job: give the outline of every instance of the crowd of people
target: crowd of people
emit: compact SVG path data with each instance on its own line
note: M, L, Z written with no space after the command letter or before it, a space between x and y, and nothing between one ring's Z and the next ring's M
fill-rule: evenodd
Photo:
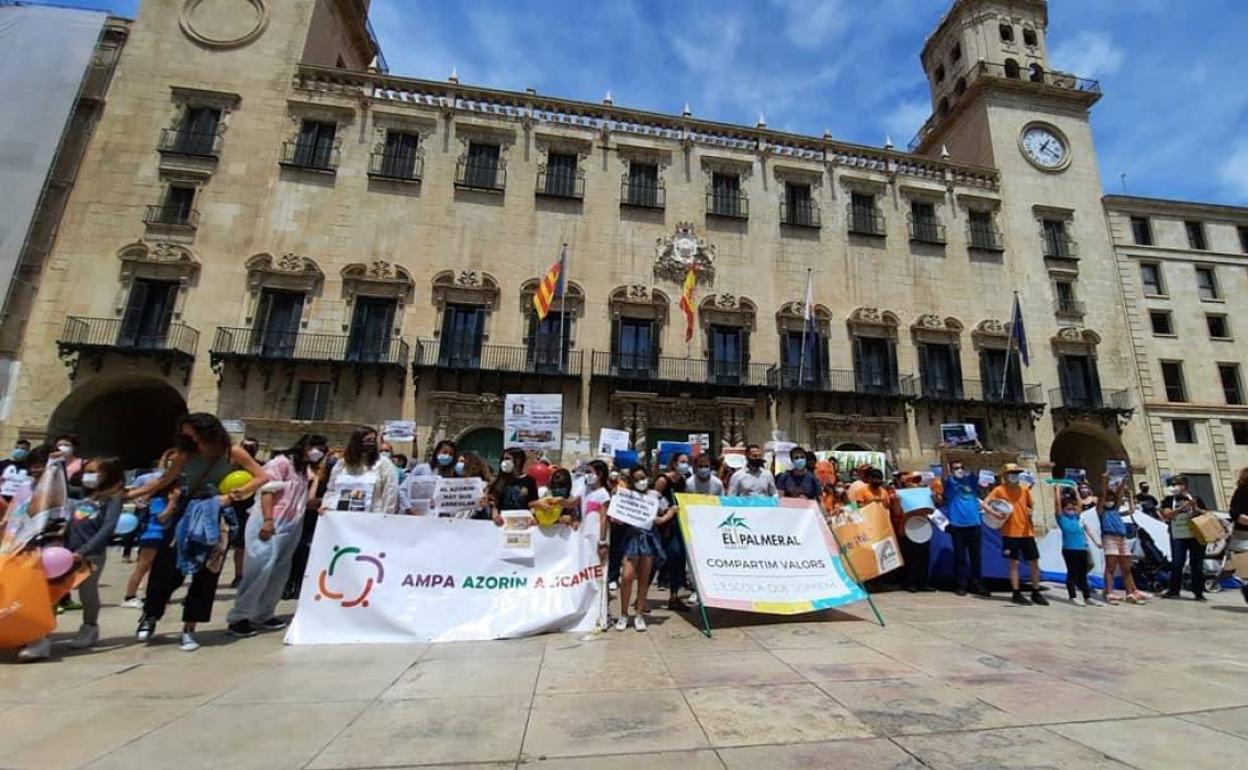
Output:
M979 471L957 461L923 472L894 472L888 482L879 466L842 467L799 446L790 448L783 472L774 475L762 445L749 444L741 458L675 451L653 469L598 459L563 468L519 448L506 448L497 467L448 440L439 441L427 460L408 460L371 428L357 428L343 447L333 449L325 436L308 434L260 462L258 441L234 442L215 415L194 412L179 420L175 445L163 453L154 467L127 483L121 462L113 457L80 458L77 438L68 434L36 448L21 440L0 467L1 496L7 502L18 484L36 484L45 472L63 473L70 493L69 515L49 537L63 543L92 573L78 588L79 602L64 602L62 610L82 610L82 622L69 647L82 650L99 643L99 578L124 509L134 509L139 525L121 539L127 563L137 549L121 606L141 610L134 638L141 643L153 640L174 592L189 581L181 611L180 650L198 650L197 626L211 620L222 570L233 548L235 597L226 618L231 636L248 637L287 626L276 614L278 601L298 597L317 520L345 490L364 491L354 512L425 515L430 511L416 490L431 477L480 479L483 494L466 517L503 524L503 511L555 509L562 524L578 528L588 517L596 517L600 557L607 562L608 587L618 598L614 628L645 631L652 582L667 591L669 610L686 611L696 598L677 515L679 493L737 497L787 497L814 500L831 522L848 511L879 503L889 513L905 566L891 577L908 591L930 591L930 541L907 538L901 490L925 485L947 519L956 595L990 595L981 564L984 525L1000 530L1013 604L1048 605L1041 587L1034 498L1022 467L1007 464L989 485ZM1154 499L1145 483L1134 493L1129 479L1106 479L1098 496L1086 482L1058 485L1053 514L1061 534L1068 600L1077 606L1146 602L1152 597L1133 582L1129 519L1136 509L1168 522L1173 560L1167 597L1178 598L1187 562L1195 601L1204 601L1203 548L1189 526L1209 506L1177 475L1163 500ZM608 517L612 497L623 488L657 500L658 514L651 529L641 529ZM1248 551L1248 469L1242 471L1230 506L1232 551ZM1105 588L1098 600L1089 589L1090 548L1104 552ZM51 656L49 638L24 647L18 659L32 661ZM1087 527L1087 511L1095 511L1099 527ZM1023 562L1029 567L1026 591L1021 583ZM1116 593L1114 575L1120 575L1125 593Z

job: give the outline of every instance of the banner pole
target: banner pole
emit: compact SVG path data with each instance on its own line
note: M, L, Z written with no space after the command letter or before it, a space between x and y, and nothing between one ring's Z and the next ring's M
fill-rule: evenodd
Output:
M838 548L838 557L840 557L843 564L848 567L849 571L853 577L863 589L866 594L867 602L871 608L880 626L884 628L886 624L874 602L871 594L867 589L864 582L860 579L851 560L845 557L846 552L837 535L834 528L827 525L825 520L825 523L837 544Z
M712 630L710 624L709 617L702 599L702 594L699 590L695 578L694 583L694 590L697 591L698 599L698 607L702 623L701 633L707 638L712 638ZM687 546L684 548L687 567L687 574L691 576L695 574L693 570L693 562ZM679 528L679 521L677 525Z

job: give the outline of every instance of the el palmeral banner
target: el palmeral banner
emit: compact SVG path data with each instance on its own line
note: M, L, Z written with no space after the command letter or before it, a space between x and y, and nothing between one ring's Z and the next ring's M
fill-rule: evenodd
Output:
M594 533L561 527L532 530L532 555L507 553L504 531L491 522L377 514L329 512L319 520L296 614L285 639L290 644L382 643L487 640L558 631L585 632L593 629L599 610L600 567Z

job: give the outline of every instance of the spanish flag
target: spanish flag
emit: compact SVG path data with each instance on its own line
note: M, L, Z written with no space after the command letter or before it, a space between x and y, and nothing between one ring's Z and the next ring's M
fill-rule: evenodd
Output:
M549 269L545 276L541 279L538 288L533 297L533 301L539 320L544 320L548 314L553 300L563 292L563 276L567 253L567 244L564 243L559 258Z
M696 280L696 270L690 266L687 271L684 280L679 305L686 318L685 342L689 342L694 334L694 324L695 312L693 303Z

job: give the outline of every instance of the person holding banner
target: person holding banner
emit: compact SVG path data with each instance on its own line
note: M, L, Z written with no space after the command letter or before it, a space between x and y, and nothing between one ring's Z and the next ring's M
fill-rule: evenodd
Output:
M328 438L320 434L311 434L306 444L307 475L309 480L309 490L302 522L302 533L292 559L290 574L282 595L283 600L298 599L318 519L323 497L334 461L329 456Z
M523 449L516 447L505 449L499 468L499 474L487 490L493 509L493 517L496 525L503 526L502 510L529 510L539 497L537 484L533 478L525 473L527 456Z
M1029 488L1021 484L1022 467L1009 462L1003 469L1004 484L998 486L989 493L987 501L1002 500L1009 504L1012 512L1006 517L1002 517L985 504L985 513L1005 519L1001 531L1004 556L1010 561L1009 574L1012 591L1012 603L1023 606L1039 605L1047 607L1049 603L1040 590L1039 550L1035 540L1033 516L1034 505ZM1022 594L1020 588L1020 560L1028 560L1032 595L1029 599Z
M687 566L685 546L680 528L674 519L679 510L676 495L685 492L687 488L687 476L691 471L689 456L684 453L677 453L670 459L667 471L656 479L655 489L664 499L663 510L672 515L667 524L656 525L663 542L665 565L659 576L661 585L665 584L669 590L668 610L686 612L689 606L679 599L679 592L687 580Z
M812 500L818 500L821 492L821 486L818 480L808 469L809 457L805 449L800 446L794 446L790 451L791 468L780 475L775 482L781 497L801 498Z
M673 518L675 509L668 509L655 518L653 527L649 530L627 524L623 526L624 544L619 588L620 602L620 614L614 629L618 631L627 630L630 620L638 632L645 632L647 625L644 617L649 611L647 595L653 567L657 563L661 566L665 558L665 551L657 528ZM649 480L643 467L635 467L629 473L631 491L655 498L661 502L661 496L649 487ZM636 616L630 615L630 602L634 585L636 589Z
M1203 565L1205 546L1196 539L1191 530L1190 523L1191 519L1206 512L1207 507L1203 499L1189 492L1187 478L1180 474L1171 479L1171 493L1161 502L1162 518L1169 522L1171 543L1171 571L1169 588L1163 598L1180 598L1185 560L1189 563L1191 588L1196 602L1204 602L1204 574Z
M774 477L771 472L764 469L765 462L763 457L762 448L757 444L750 444L747 448L747 463L746 467L736 471L731 478L728 495L732 497L777 497L778 493Z
M606 462L595 459L587 465L586 486L587 491L582 503L581 520L596 519L598 524L598 538L597 543L600 561L607 561L610 542L607 511L611 498L610 472Z
M341 461L334 466L327 486L321 512L332 510L394 514L398 511L398 481L396 469L390 461L380 456L377 431L370 427L362 427L354 431L349 440Z
M1091 597L1088 581L1088 574L1090 567L1088 545L1091 534L1083 523L1078 501L1073 490L1059 488L1054 496L1055 516L1062 538L1062 554L1066 569L1066 586L1070 603L1076 606L1102 606ZM1082 595L1082 599L1076 594L1077 589Z

